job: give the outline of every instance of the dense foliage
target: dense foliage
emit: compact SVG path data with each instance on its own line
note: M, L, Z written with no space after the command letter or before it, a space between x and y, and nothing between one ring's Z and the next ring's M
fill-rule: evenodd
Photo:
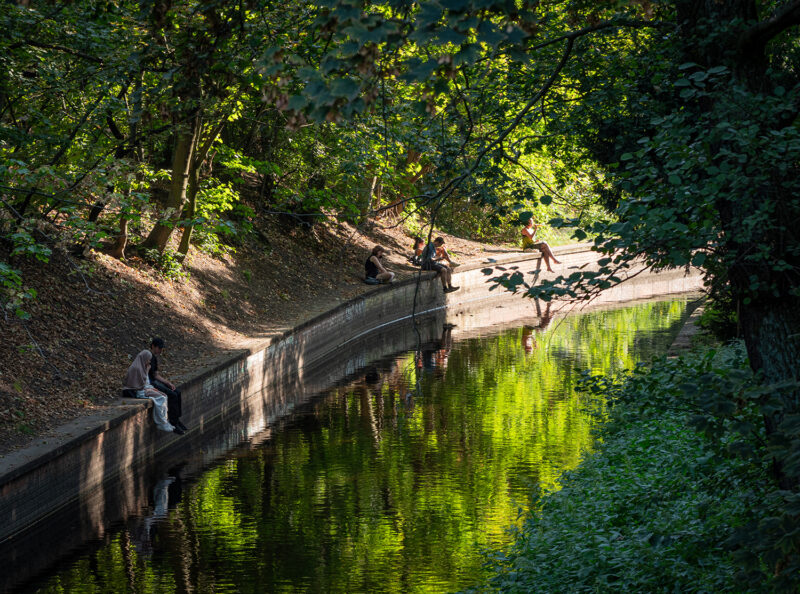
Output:
M242 3L182 1L150 3L93 1L55 4L36 0L6 3L0 17L0 157L0 300L5 316L14 311L24 316L24 301L34 295L26 290L19 265L26 257L47 261L53 248L80 254L89 249L105 249L120 259L137 252L169 276L180 276L182 263L192 244L214 255L232 251L261 216L276 216L288 225L308 226L330 217L361 223L377 216L407 225L412 232L423 233L432 216L440 228L475 237L513 237L517 222L512 206L535 207L531 196L556 184L552 157L515 150L515 163L481 159L470 177L454 185L452 170L475 156L476 148L462 138L489 136L513 108L514 96L498 94L503 61L492 65L493 77L479 82L462 77L445 87L453 92L454 112L440 109L433 97L421 101L412 79L386 76L364 96L351 77L331 77L338 70L328 48L361 62L354 71L372 72L378 63L374 50L353 51L353 41L332 43L333 30L325 24L329 9L308 1L281 5L258 1ZM549 207L539 206L541 218L589 209L590 195L577 195ZM422 45L402 50L404 56L419 63L427 51ZM301 90L318 89L315 104L303 98ZM302 106L318 117L311 122L296 110ZM451 187L447 203L438 198L440 187Z
M305 84L274 59L265 63L265 71L276 79L297 81L284 102L302 118L335 119L380 106L381 89L400 80L417 88L417 109L440 119L442 128L459 134L460 140L440 144L439 186L428 198L436 212L461 189L506 183L511 166L523 167L528 156L556 155L554 179L562 183L582 172L609 213L606 218L579 217L575 239L594 236L596 249L605 254L600 271L580 271L528 289L530 296L587 298L621 280L634 260L642 259L655 268L695 265L705 271L711 292L726 296L736 309L751 365L773 383L795 378L800 364L800 251L795 222L800 219L800 137L797 124L800 111L800 2L682 0L634 2L553 1L515 4L466 0L420 3L390 1L363 6L355 0L326 0L316 22L330 34L321 69L303 73ZM784 414L797 414L798 389L787 386L782 395L784 407L765 420L771 435L777 433ZM797 485L797 477L785 476L779 460L775 468L785 486ZM516 286L524 280L514 275L497 280ZM499 215L509 214L509 204L495 203ZM545 208L554 201L549 193L538 200Z
M591 171L597 194L610 214L605 220L581 220L576 239L595 235L595 249L605 254L599 271L580 271L526 289L530 296L588 298L623 279L632 262L641 259L654 268L696 265L704 270L711 293L725 296L736 309L751 366L771 384L781 405L763 415L770 439L796 444L774 461L774 471L784 488L798 488L800 477L795 459L800 455L800 434L787 419L800 413L797 371L800 367L800 246L795 223L800 217L800 136L797 117L800 112L800 2L780 2L680 0L649 2L560 2L511 4L452 0L418 5L391 2L365 10L349 1L330 1L320 19L335 32L330 38L337 48L326 56L327 70L290 102L317 117L326 105L325 117L338 118L336 88L363 89L367 96L390 71L420 87L429 112L448 112L452 120L466 122L458 155L473 156L451 164L449 177L431 199L445 202L460 184L474 184L483 168L518 162L521 154L558 154L561 179L578 171ZM509 109L492 109L463 95L475 79L496 91L493 105L508 102ZM380 59L364 64L358 80L346 70L367 48L377 49L380 43ZM525 280L511 272L496 279L514 288ZM426 59L411 50L423 45ZM553 203L548 194L540 202Z

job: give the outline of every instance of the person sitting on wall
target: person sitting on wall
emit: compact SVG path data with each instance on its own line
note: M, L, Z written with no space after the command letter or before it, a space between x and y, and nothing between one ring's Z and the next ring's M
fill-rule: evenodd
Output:
M460 289L451 285L451 269L446 265L441 263L437 255L437 248L444 246L444 240L441 236L432 241L423 250L421 256L422 261L421 268L424 270L431 270L436 271L437 275L441 281L445 294Z
M376 245L373 249L371 254L365 262L365 283L370 284L391 283L396 275L385 268L382 262L382 258L386 253L385 249L380 245Z
M167 404L167 396L156 389L149 383L148 371L153 354L148 350L142 350L136 357L128 369L123 382L123 395L127 397L140 398L149 398L153 403L153 417L157 428L163 431L172 432L181 435L185 432L174 426L168 421Z
M159 364L158 357L162 354L165 347L165 343L163 339L157 337L152 339L149 349L153 355L151 361L148 376L152 386L167 396L168 402L168 419L170 423L183 431L187 431L187 427L181 422L182 408L181 391L172 383L162 376L159 372Z
M536 234L540 225L534 223L533 218L529 218L521 233L522 237L522 247L523 251L529 249L538 249L541 253L546 267L549 272L553 272L550 263L551 259L553 263L560 264L560 261L556 259L549 245L543 241L536 242Z
M436 250L436 256L439 261L446 261L449 268L451 269L459 265L453 262L444 244L444 239L440 237L436 240L441 240L441 244L437 245Z

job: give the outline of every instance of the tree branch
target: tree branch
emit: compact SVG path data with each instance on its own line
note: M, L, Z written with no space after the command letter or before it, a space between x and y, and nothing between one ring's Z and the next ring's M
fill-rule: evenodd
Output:
M625 19L612 19L569 32L551 39L542 42L529 48L528 51L535 51L561 41L568 40L572 41L595 32L616 27L639 28L652 27L656 28L665 26L665 23L656 21L649 21Z
M61 45L41 43L31 40L27 40L13 44L8 48L12 50L27 45L43 49L51 49L60 51L66 53L100 64L105 62L101 59L96 57Z
M759 22L744 33L740 41L740 49L743 51L751 51L755 48L762 48L773 38L785 30L796 25L800 24L800 0L794 0L776 11L769 19Z

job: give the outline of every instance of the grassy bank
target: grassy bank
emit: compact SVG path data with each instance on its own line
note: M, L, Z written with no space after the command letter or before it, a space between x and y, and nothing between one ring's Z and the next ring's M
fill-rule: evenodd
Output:
M599 431L597 450L574 471L562 477L560 490L540 496L518 533L513 548L493 557L493 577L478 590L549 592L614 591L693 592L798 590L797 494L779 490L769 474L771 456L763 437L758 415L770 398L748 371L742 347L732 346L715 351L707 350L674 360L662 360L618 382L597 378L586 379L586 394L607 400L608 420Z

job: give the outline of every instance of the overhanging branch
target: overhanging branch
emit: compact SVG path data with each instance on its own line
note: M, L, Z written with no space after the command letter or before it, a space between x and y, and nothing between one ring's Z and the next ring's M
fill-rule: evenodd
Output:
M782 32L787 29L800 24L800 0L796 0L783 6L779 9L769 18L759 22L744 33L740 40L740 50L749 52L754 50L763 48L769 41Z

